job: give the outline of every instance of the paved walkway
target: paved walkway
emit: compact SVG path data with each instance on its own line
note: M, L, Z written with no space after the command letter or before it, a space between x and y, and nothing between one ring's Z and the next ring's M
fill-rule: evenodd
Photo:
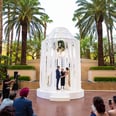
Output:
M32 100L33 103L33 107L34 111L37 115L38 116L88 116L90 115L92 99L95 96L99 96L103 97L104 100L106 105L107 110L109 109L108 104L108 99L112 97L114 95L116 95L116 91L85 91L85 94L83 98L78 99L69 101L61 102L57 102L51 101L37 97L36 94L36 90L30 90L30 92L28 98Z

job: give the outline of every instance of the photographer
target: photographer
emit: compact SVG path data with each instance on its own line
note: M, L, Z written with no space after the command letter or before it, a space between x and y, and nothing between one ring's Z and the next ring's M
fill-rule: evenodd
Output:
M10 85L16 81L14 80L10 80L9 75L7 73L5 80L3 80L3 84L2 93L3 94L2 101L4 98L8 98L10 91Z

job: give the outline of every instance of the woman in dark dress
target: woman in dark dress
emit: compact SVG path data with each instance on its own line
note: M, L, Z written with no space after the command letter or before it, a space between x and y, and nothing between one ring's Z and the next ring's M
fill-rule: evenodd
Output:
M63 68L61 70L61 89L64 89L65 83L65 72Z

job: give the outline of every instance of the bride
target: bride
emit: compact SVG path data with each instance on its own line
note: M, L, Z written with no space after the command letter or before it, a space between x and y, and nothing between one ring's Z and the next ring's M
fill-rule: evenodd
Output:
M65 76L65 89L69 89L70 82L69 73L69 69L70 68L66 67Z

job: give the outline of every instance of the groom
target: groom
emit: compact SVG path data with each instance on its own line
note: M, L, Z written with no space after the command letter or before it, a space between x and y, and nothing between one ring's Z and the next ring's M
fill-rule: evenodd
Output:
M61 74L60 76L60 69L59 71L60 67L61 66L57 66L56 73L56 90L60 90L58 87Z

